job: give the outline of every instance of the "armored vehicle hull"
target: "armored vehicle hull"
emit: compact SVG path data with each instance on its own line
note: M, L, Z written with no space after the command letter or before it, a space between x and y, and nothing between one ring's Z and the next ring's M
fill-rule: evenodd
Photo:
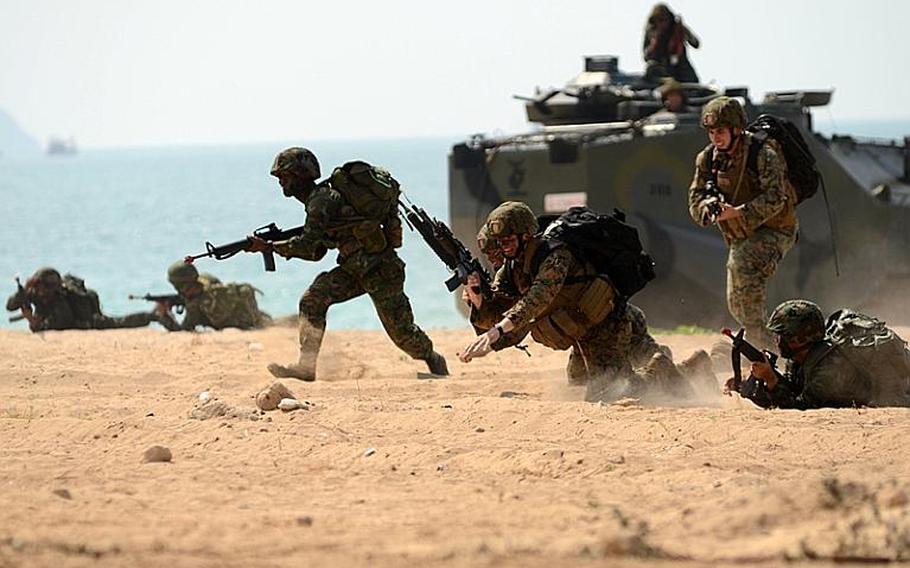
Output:
M612 84L609 73L603 74L604 88L620 94L605 104L626 105L624 109L591 109L592 96L587 97L588 108L546 110L563 94L547 93L527 103L529 118L545 124L533 132L502 138L476 136L454 147L449 157L449 186L451 221L454 233L476 251L476 235L487 214L503 200L522 200L539 214L558 213L574 205L585 205L603 213L619 207L638 228L646 249L655 258L657 279L632 299L645 310L651 323L662 327L689 323L710 327L732 322L725 305L726 247L717 229L696 226L687 213L687 191L693 175L695 156L708 142L698 123L697 106L686 113L653 112L653 100L636 100L642 93L640 78L619 77L634 86ZM767 94L761 103L753 104L744 88L723 90L743 98L750 119L766 112L789 119L799 127L817 161L825 189L798 207L800 230L798 243L783 261L771 283L768 302L772 307L776 302L795 297L813 298L826 310L849 305L875 312L896 299L903 302L910 278L910 159L907 142L864 140L843 136L826 137L812 131L811 107L827 104L831 92L784 92ZM631 120L599 122L589 117L636 113L645 115ZM722 90L697 86L703 102ZM840 272L836 275L834 238ZM564 123L574 113L576 125ZM582 104L576 90L571 97Z

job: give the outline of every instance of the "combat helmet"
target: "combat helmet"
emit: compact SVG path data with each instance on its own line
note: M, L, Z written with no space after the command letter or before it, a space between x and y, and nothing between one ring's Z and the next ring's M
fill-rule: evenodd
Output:
M489 238L495 239L514 234L535 234L539 228L536 216L526 204L518 201L508 201L501 204L490 213L485 224Z
M182 261L178 261L171 265L168 270L168 280L176 289L189 284L193 284L198 282L199 274L195 266Z
M726 127L744 129L748 120L741 104L735 99L725 96L720 96L708 102L702 109L701 122L702 127L706 129L713 128L721 128Z
M277 177L283 172L288 172L293 173L308 179L318 179L321 175L320 165L316 157L310 150L300 147L291 147L280 152L274 159L270 172L271 175Z
M61 275L56 269L49 267L43 267L36 271L34 275L28 280L28 286L31 287L38 285L43 289L47 291L55 291L62 288L63 282Z
M805 342L813 342L823 339L825 334L825 321L824 316L819 306L811 301L803 300L788 300L776 307L769 318L767 328L772 332L786 338L797 338Z

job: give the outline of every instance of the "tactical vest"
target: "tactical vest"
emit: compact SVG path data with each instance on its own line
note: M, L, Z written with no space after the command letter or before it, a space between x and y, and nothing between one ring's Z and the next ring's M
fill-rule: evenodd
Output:
M592 266L573 257L573 263L560 291L548 307L531 323L531 334L535 341L554 349L563 350L573 346L595 325L601 322L613 311L615 294L613 287L604 277L598 276ZM535 238L526 244L522 255L507 265L511 279L520 294L524 295L530 288L544 259L554 251L565 246L561 243Z
M744 133L740 145L730 159L729 165L722 171L718 167L719 158L713 155L714 147L709 145L705 153L707 174L716 178L718 187L724 195L727 202L733 206L740 206L760 196L763 192L759 179L756 155L756 169L749 168L749 153L753 143L752 134ZM762 226L778 230L785 230L797 226L796 207L796 193L785 174L783 182L790 198L782 210L766 221ZM720 221L720 228L728 242L740 238L731 229L729 221ZM775 140L767 140L765 143L775 150L784 168L786 168L780 149Z

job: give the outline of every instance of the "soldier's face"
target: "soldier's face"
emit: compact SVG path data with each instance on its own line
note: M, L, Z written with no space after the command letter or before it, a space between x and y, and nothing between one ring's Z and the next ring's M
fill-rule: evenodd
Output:
M297 197L304 192L306 185L304 181L301 177L289 172L283 172L278 175L279 186L281 186L283 194L287 197Z
M498 239L499 250L501 251L503 257L509 259L513 259L517 257L521 240L520 239L519 235L511 234Z
M682 93L678 91L671 91L666 95L665 102L665 107L672 112L676 112L681 111L684 105L684 101Z
M728 151L732 145L733 139L733 130L728 127L721 127L719 128L710 128L707 130L709 139L714 146L722 151Z

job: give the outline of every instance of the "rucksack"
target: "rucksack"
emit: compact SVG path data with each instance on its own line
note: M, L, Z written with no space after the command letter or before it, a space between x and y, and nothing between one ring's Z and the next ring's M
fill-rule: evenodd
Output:
M843 309L831 314L826 323L826 339L834 345L859 372L867 377L872 388L871 399L878 404L882 405L905 400L910 389L910 355L903 340L883 322L873 317L847 309Z
M97 293L93 290L86 288L84 280L71 274L64 274L62 281L62 285L66 300L72 311L77 323L91 327L93 323L95 316L101 314L100 301Z
M816 165L816 160L810 151L808 145L797 127L787 119L768 114L762 114L747 126L745 130L752 133L755 142L751 145L747 162L747 167L752 175L758 176L758 154L761 148L769 139L775 141L782 154L787 166L787 176L796 193L798 204L812 197L817 191L821 177Z
M752 134L753 142L749 148L746 163L747 172L754 178L759 178L758 163L758 156L765 143L772 142L782 155L787 167L787 177L795 191L798 204L812 197L817 191L821 177L816 165L816 159L811 153L805 140L796 126L787 119L768 114L762 114L744 128ZM713 171L713 145L711 145L707 157L707 171Z
M655 276L653 259L644 251L636 228L626 223L626 215L616 208L611 215L599 214L585 207L573 207L558 217L543 216L538 219L544 239L562 242L580 259L591 263L599 273L607 276L620 295L626 300L646 286Z
M358 214L368 219L384 223L391 217L397 218L397 207L401 191L400 185L387 170L374 166L362 161L352 161L335 168L331 176L332 187L339 191L343 197L355 210Z
M234 327L242 329L249 329L261 326L263 316L258 307L256 296L257 289L246 283L231 283L224 284L214 284L206 287L205 311L213 328L220 329L227 327Z

